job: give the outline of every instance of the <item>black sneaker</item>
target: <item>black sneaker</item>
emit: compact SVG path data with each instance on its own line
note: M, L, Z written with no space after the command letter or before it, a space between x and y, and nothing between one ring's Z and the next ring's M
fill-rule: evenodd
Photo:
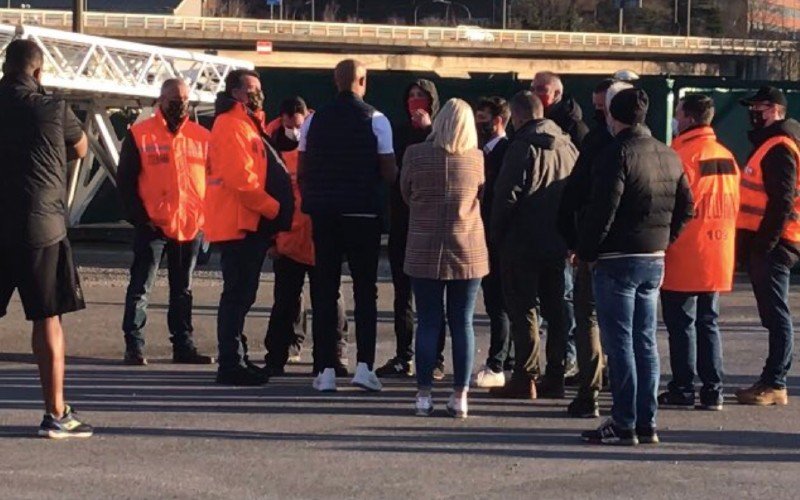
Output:
M141 349L126 349L124 356L123 363L129 366L146 366L148 363L146 358L143 353Z
M597 418L600 416L599 405L597 399L583 398L576 398L568 405L567 412L570 417L575 418Z
M695 408L708 411L721 411L723 408L724 399L722 394L718 392L713 392L705 393L701 392L700 397L700 402Z
M205 365L215 364L215 360L213 357L205 355L199 353L196 348L192 348L188 349L173 350L173 363L180 364Z
M221 385L242 386L260 386L266 384L269 378L265 376L261 370L256 372L248 368L239 367L232 370L218 371L216 377L216 383Z
M386 362L384 365L376 369L375 373L378 377L385 378L409 378L414 376L414 371L412 363L408 361L405 361L395 357Z
M581 437L583 441L592 444L627 446L634 446L638 445L638 439L634 430L630 429L623 429L617 426L612 419L608 418L601 426L594 430L582 432Z
M334 368L337 377L348 377L350 374L346 363L340 360L336 366Z
M563 376L557 378L550 376L543 376L536 384L537 394L539 399L563 399L565 396L565 389Z
M660 440L655 428L653 427L641 427L637 426L636 431L636 435L640 444L659 444Z
M267 377L267 379L274 377L280 377L285 376L286 372L284 367L275 365L268 363L260 370L263 375Z
M657 399L660 408L685 409L690 409L694 408L695 402L695 396L694 392L681 392L667 391L660 394Z
M437 363L437 364L434 368L433 373L432 375L434 380L439 381L444 380L445 376L445 368L444 363Z
M60 419L51 414L45 414L38 431L38 436L53 439L82 438L87 438L93 436L93 428L77 419L74 412L68 404L65 408L64 414Z

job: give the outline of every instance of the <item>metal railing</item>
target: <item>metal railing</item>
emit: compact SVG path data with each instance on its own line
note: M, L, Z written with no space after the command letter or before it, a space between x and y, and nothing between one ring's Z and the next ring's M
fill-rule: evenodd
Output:
M177 32L199 35L203 38L212 39L218 35L238 35L240 39L269 38L273 40L308 37L308 43L342 42L345 38L348 43L369 44L373 42L390 41L400 44L419 45L457 44L484 48L507 49L543 48L550 50L608 50L616 52L629 50L663 52L697 51L712 53L754 54L797 49L798 43L786 41L615 34L508 30L492 30L477 28L424 27L265 20L256 19L189 17L162 15L140 15L116 13L89 12L84 14L84 25L89 33L105 34L107 30L145 30L144 36L170 36ZM17 9L0 9L0 23L24 24L63 29L71 28L72 13L68 11Z

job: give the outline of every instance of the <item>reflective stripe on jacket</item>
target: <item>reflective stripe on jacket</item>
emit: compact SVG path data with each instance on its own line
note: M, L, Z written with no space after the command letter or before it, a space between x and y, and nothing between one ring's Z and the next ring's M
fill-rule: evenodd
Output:
M683 292L718 292L731 290L735 261L735 244L736 222L739 205L739 169L733 154L718 142L714 130L708 125L686 131L675 139L672 146L681 158L695 205L695 216L686 225L682 233L666 250L663 290Z
M132 126L130 131L140 155L141 169L138 180L138 192L148 216L153 224L160 228L166 237L182 242L194 240L204 224L204 201L206 190L206 164L208 149L209 132L200 125L187 119L174 134L170 131L159 108L155 115Z
M262 217L271 220L278 215L280 204L266 192L267 163L265 147L259 128L240 102L216 117L211 133L209 149L208 176L208 190L206 198L206 223L204 232L207 240L213 242L243 239L248 232L256 232Z
M783 230L781 238L794 243L800 242L800 191L800 149L794 140L787 136L782 135L770 138L757 149L748 162L741 179L741 205L737 223L738 228L757 232L764 217L767 205L768 198L763 181L763 160L770 150L779 145L788 148L794 156L798 171L793 211Z

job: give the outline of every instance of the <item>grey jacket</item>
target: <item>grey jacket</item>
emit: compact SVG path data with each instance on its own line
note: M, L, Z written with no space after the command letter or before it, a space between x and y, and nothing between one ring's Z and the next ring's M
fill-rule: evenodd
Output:
M567 246L557 227L558 209L564 187L578 157L578 151L567 134L550 119L528 121L517 133L508 148L495 188L490 228L490 240L498 245L502 258L515 257L540 260L564 258L567 253Z

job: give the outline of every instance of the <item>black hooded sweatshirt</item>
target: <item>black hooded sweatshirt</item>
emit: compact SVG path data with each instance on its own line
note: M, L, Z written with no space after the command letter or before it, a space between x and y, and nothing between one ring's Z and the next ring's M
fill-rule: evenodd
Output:
M741 262L746 262L751 253L762 254L771 252L782 263L790 267L800 260L800 245L788 241L781 238L784 226L793 215L797 174L797 166L793 153L784 145L776 145L766 154L762 162L763 180L768 200L763 220L758 231L741 230L737 232L739 254ZM792 118L775 123L771 126L749 132L749 138L754 147L753 152L769 139L783 135L792 138L800 144L800 123Z
M555 122L563 131L569 135L574 145L580 150L585 137L589 133L589 129L583 120L583 113L579 104L571 97L565 95L561 100L548 108L545 112L545 117Z
M440 108L439 96L435 85L432 81L425 79L418 79L408 85L404 92L402 104L407 116L407 120L397 126L393 132L395 153L398 164L398 179L405 151L409 146L423 142L431 132L432 127L427 127L422 129L413 127L411 123L411 118L407 108L408 97L412 88L416 86L426 92L431 101L431 120L435 118ZM390 196L390 246L405 246L409 220L409 209L402 197L400 190L399 183L395 182L392 186Z

